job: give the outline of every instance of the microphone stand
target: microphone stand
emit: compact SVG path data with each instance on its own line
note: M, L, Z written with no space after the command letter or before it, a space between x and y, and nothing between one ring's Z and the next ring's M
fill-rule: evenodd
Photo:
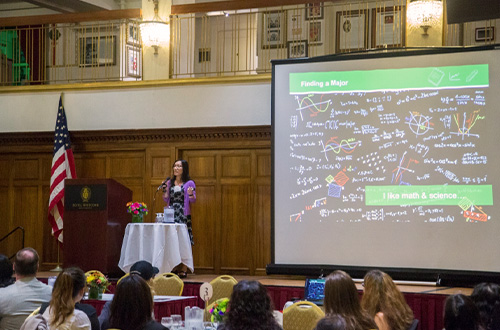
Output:
M153 213L154 211L155 217L155 223L156 221L156 215L155 208L154 210L156 196L162 185L160 185L155 192L153 196L152 209Z

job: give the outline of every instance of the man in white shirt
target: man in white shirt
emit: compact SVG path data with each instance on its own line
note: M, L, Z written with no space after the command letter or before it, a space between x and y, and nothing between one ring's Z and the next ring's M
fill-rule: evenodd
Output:
M37 308L44 302L50 301L51 297L52 288L36 279L36 275L39 267L39 257L37 252L32 248L25 248L17 252L14 264L14 269L16 280L14 284L4 288L0 288L0 329L5 330L19 330L25 319Z

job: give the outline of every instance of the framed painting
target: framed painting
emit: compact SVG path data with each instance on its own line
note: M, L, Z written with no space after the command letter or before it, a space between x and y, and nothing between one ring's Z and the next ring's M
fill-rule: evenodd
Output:
M475 30L475 41L484 42L490 42L495 40L495 27L491 26L487 27L483 27L477 28Z
M126 55L127 71L126 69L127 76L132 77L137 77L137 78L142 76L142 65L141 48L128 45L126 47Z
M299 41L289 41L288 44L288 58L300 58L307 57L308 55L308 44L307 40L301 40Z
M286 11L273 11L263 13L263 27L262 48L273 48L284 47L286 40Z
M324 10L323 3L312 3L306 4L306 12L305 19L308 20L316 20L323 19L324 17Z
M405 17L406 17L405 10L405 6L394 6L396 7L377 8L372 10L372 21L371 48L386 48L403 47L405 44L405 28L406 24Z
M293 9L288 11L287 34L287 41L296 41L303 40L307 38L307 26L304 19L304 12L302 7L297 9Z
M91 37L85 37L79 38L79 66L110 66L116 64L116 36L95 36Z
M140 45L139 28L139 23L135 21L131 21L127 23L127 43L129 44L136 45Z
M354 51L367 49L368 45L368 41L367 37L368 33L368 19L367 10L355 10L351 11L339 11L336 15L336 53Z
M323 43L323 21L310 21L309 24L309 31L308 44L311 45L319 45Z

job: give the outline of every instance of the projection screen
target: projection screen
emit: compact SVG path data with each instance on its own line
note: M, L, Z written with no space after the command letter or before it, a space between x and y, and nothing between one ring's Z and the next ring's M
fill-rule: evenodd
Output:
M500 188L500 128L500 50L492 47L485 49L452 51L448 50L330 57L318 59L273 61L272 103L273 159L272 245L273 252L271 268L350 267L479 272L500 273L500 235L499 203L493 204Z

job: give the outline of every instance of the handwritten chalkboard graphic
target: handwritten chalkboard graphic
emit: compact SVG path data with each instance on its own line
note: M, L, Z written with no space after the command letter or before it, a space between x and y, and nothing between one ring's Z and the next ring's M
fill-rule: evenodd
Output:
M290 222L302 222L302 218L303 210L302 212L293 214L290 215Z
M299 111L302 120L304 120L303 117L302 111L304 110L308 110L309 112L310 117L313 117L318 115L318 113L322 113L327 111L332 102L331 100L322 101L316 102L312 100L312 95L311 95L301 98L297 96L296 96L295 100L296 99L298 103L298 108L296 108L296 111Z
M481 110L477 110L470 114L468 118L465 111L461 119L459 114L453 115L454 122L457 127L457 131L450 134L461 136L464 141L465 136L470 137L475 137L479 138L480 134L474 134L470 132L471 130L478 120L481 120L485 118L485 116L479 116L479 111Z
M324 145L322 140L320 142L323 147L323 151L322 151L325 155L325 160L329 161L327 153L331 151L335 153L335 154L339 154L341 151L347 154L352 153L357 147L361 145L361 141L356 141L356 138L342 139L339 144L337 141L339 138L336 136L330 138Z
M487 222L488 218L487 214L483 212L481 207L471 206L470 210L464 210L462 215L466 218L466 222L472 222L476 221ZM478 212L475 212L476 208Z
M431 126L435 125L430 121L432 117L421 115L420 113L416 112L410 112L410 117L406 117L406 122L404 123L408 124L411 131L417 135L422 135L426 134L429 130L434 130Z
M341 196L342 188L343 187L335 183L330 183L328 186L328 196L338 198L342 197Z
M403 174L406 172L415 173L415 171L410 168L411 164L414 163L418 165L419 161L411 158L409 158L405 166L405 159L407 152L405 151L402 157L401 157L399 165L391 172L393 173L391 183L395 184L404 185L409 185L409 183L403 181Z

